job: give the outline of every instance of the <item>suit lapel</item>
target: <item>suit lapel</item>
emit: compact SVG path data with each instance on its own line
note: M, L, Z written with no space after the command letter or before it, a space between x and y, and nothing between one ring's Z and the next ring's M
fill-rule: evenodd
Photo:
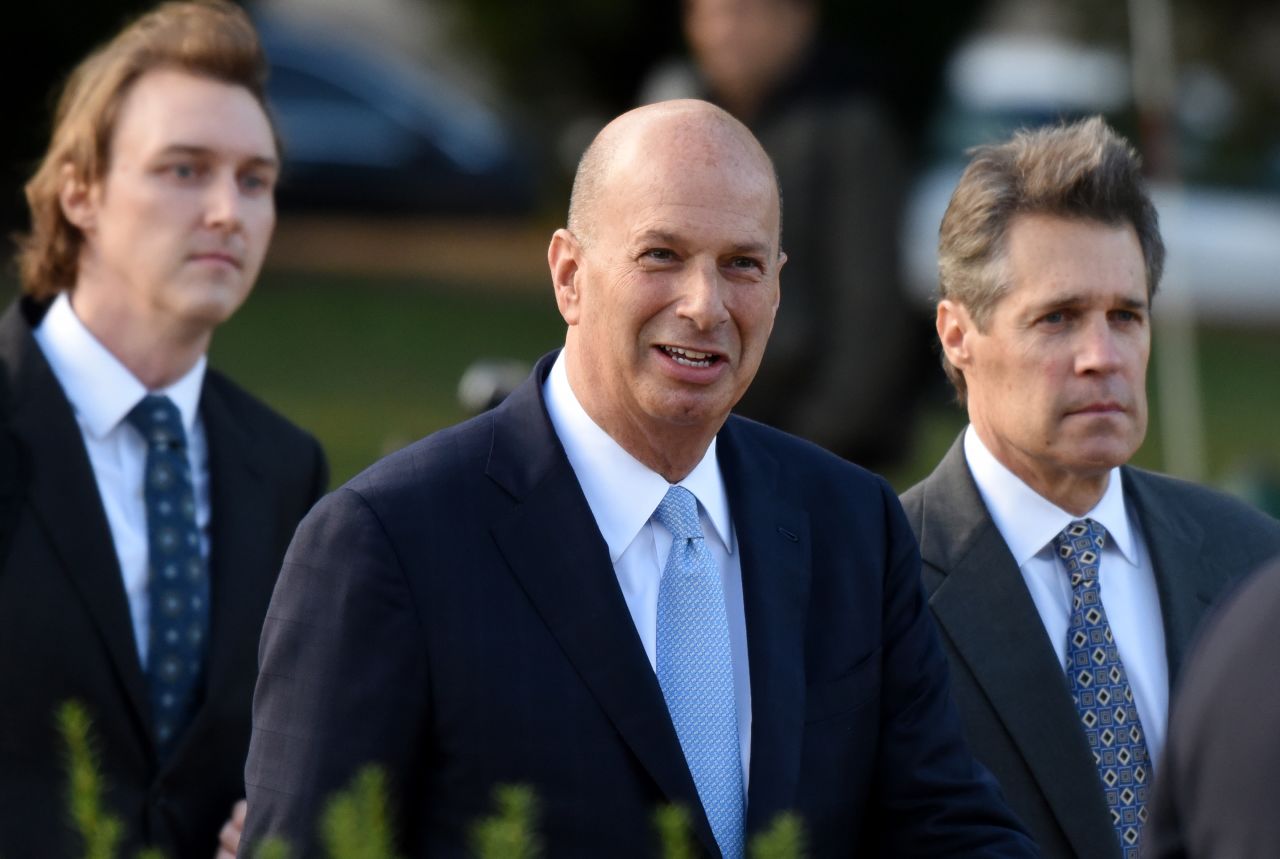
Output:
M728 495L742 572L752 703L751 758L747 814L747 833L766 829L778 814L792 808L799 774L805 705L804 634L811 568L808 514L780 487L778 462L751 447L733 418L719 436L717 449Z
M1140 471L1126 467L1121 470L1127 497L1131 501L1142 528L1144 540L1150 554L1159 597L1165 633L1170 688L1175 686L1184 658L1198 628L1213 599L1212 585L1201 586L1203 582L1212 582L1213 577L1205 575L1205 566L1212 559L1201 555L1204 536L1202 525L1176 505L1165 504Z
M936 618L1001 720L1078 855L1111 856L1118 850L1096 770L1064 674L1012 555L985 508L966 463L959 439L924 486L920 541L923 561L945 575L929 599Z
M507 562L542 619L625 742L668 800L689 809L697 838L712 855L719 855L661 692L617 582L606 545L570 465L551 426L541 398L541 386L554 356L549 356L540 362L532 377L493 413L494 437L487 473L519 502L511 516L493 527L493 535Z
M71 406L30 333L30 328L16 302L0 321L0 347L10 371L11 433L25 453L26 488L30 504L49 537L49 543L78 594L114 667L125 696L144 736L151 736L147 692L116 552L84 443Z

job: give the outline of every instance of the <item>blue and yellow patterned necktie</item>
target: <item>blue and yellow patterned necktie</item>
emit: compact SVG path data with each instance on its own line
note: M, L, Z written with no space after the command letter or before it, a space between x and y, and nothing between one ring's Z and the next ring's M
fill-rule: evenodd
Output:
M1089 519L1072 521L1054 540L1055 547L1070 576L1074 601L1068 631L1067 672L1072 694L1097 766L1112 819L1126 859L1138 858L1141 829L1147 818L1147 806L1151 769L1145 738L1131 689L1100 597L1098 571L1107 531L1098 522Z
M126 417L141 434L147 445L144 492L149 552L148 589L150 602L147 674L155 736L162 759L167 755L194 713L198 698L209 625L209 577L201 546L190 466L180 412L168 397L148 394Z
M653 517L673 534L673 542L660 582L657 618L657 675L678 737L704 809L720 849L726 859L740 859L744 852L744 793L727 614L719 571L701 530L695 497L683 487L670 487Z

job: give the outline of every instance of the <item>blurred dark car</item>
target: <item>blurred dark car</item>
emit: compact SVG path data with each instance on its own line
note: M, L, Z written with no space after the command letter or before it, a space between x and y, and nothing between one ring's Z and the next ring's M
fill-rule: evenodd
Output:
M432 215L510 215L528 212L535 203L535 160L530 148L509 123L453 83L428 70L274 14L260 12L254 16L271 68L267 95L284 144L285 166L277 198L281 209Z

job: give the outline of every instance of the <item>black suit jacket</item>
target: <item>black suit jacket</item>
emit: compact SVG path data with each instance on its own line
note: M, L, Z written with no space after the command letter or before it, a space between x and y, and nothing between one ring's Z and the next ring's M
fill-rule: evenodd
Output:
M997 776L1010 803L1048 857L1121 857L1096 769L1064 673L1014 559L985 507L964 457L962 434L929 478L901 496L907 516L920 542L925 584L951 666L955 696L973 753ZM1225 495L1188 483L1126 466L1121 469L1126 501L1135 512L1152 559L1165 631L1170 682L1176 681L1188 645L1207 608L1229 582L1280 550L1280 523Z
M71 831L64 754L55 726L55 712L63 701L77 699L89 712L106 787L105 806L125 824L121 855L132 855L142 844L160 847L172 858L213 856L220 828L242 788L258 636L278 567L297 523L326 486L324 455L312 439L212 370L207 374L199 405L209 444L211 491L211 629L202 706L168 761L158 762L151 729L147 693L116 553L91 466L71 407L30 331L43 309L19 301L0 318L0 385L5 389L0 411L6 425L0 435L0 548L0 697L0 854L9 859L84 855Z
M1276 812L1276 796L1280 781L1280 687L1276 682L1275 661L1280 650L1280 566L1279 561L1246 580L1214 614L1194 648L1171 713L1169 742L1157 784L1152 815L1144 836L1144 855L1156 859L1218 859L1225 857L1271 857L1280 851L1280 816Z
M287 556L264 629L249 762L249 842L274 834L310 847L323 801L370 761L386 768L393 789L393 820L404 852L412 856L465 856L469 824L492 811L494 785L523 782L537 790L540 829L550 856L657 856L651 814L664 802L690 808L700 849L718 855L661 693L619 588L606 546L541 400L551 356L495 411L424 439L376 465L318 505L301 526ZM945 663L919 587L917 551L897 502L883 481L796 438L732 417L719 435L718 451L741 553L753 707L747 827L757 832L787 808L803 815L814 855L849 855L881 844L889 855L1028 855L1033 850L965 749L948 695Z

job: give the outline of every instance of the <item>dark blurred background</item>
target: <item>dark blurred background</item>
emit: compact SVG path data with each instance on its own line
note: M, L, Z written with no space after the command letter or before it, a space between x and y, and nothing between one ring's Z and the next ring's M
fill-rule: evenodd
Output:
M457 388L464 371L477 360L529 362L563 339L546 276L545 247L551 231L562 222L573 164L603 122L665 86L717 96L686 42L685 15L699 2L744 15L753 6L800 3L815 9L826 80L838 80L841 96L875 104L902 168L899 257L893 288L911 310L913 369L897 386L911 391L911 408L890 421L901 447L873 461L902 489L929 470L964 420L948 399L927 340L937 222L967 147L1028 124L1102 111L1141 147L1153 174L1170 253L1170 279L1156 309L1172 326L1157 332L1152 387L1157 420L1139 462L1231 486L1265 504L1280 452L1274 431L1280 410L1280 5L1260 0L1052 0L855 3L794 0L690 0L685 4L629 0L559 0L555 4L498 0L275 0L251 5L274 67L270 93L287 148L277 236L257 293L214 342L213 360L322 438L332 455L335 480L344 480L377 456L467 414ZM21 186L46 144L53 98L64 75L90 48L151 2L49 0L12 7L3 30L10 91L8 132L0 138L0 224L6 237L26 226ZM786 109L808 79L790 66L751 125L766 139L765 120ZM849 222L841 216L824 223L836 239ZM895 361L868 369L891 376L904 371ZM840 167L839 149L817 173ZM744 40L741 53L748 68L755 50ZM13 290L11 265L0 279Z
M564 153L557 150L577 131L588 140L598 124L633 104L648 72L661 60L684 52L679 4L620 0L559 0L555 3L502 0L378 0L357 4L320 0L280 0L246 4L259 20L276 69L274 87L290 101L364 95L391 102L400 97L403 112L436 100L448 124L448 110L490 109L509 130L528 173L507 177L521 184L536 176L536 203L554 209L563 208ZM4 52L12 64L9 129L3 140L3 222L7 234L24 222L21 185L45 146L54 96L69 67L126 20L155 4L133 0L99 0L91 4L55 1L17 4L7 15ZM921 128L934 106L942 67L952 47L976 19L982 4L973 0L915 3L907 14L885 4L829 3L823 27L829 39L847 47L868 79L912 132ZM391 200L386 207L452 215L468 207L457 199L428 194L415 205ZM283 201L285 209L331 203L330 208L360 208L363 199L313 200L304 181ZM506 204L528 204L530 190L520 186ZM381 63L400 74L371 81ZM379 129L365 129L365 144L377 145ZM495 200L483 213L501 213L503 201ZM339 133L355 135L363 132L334 123ZM310 150L311 140L290 141L291 146Z

